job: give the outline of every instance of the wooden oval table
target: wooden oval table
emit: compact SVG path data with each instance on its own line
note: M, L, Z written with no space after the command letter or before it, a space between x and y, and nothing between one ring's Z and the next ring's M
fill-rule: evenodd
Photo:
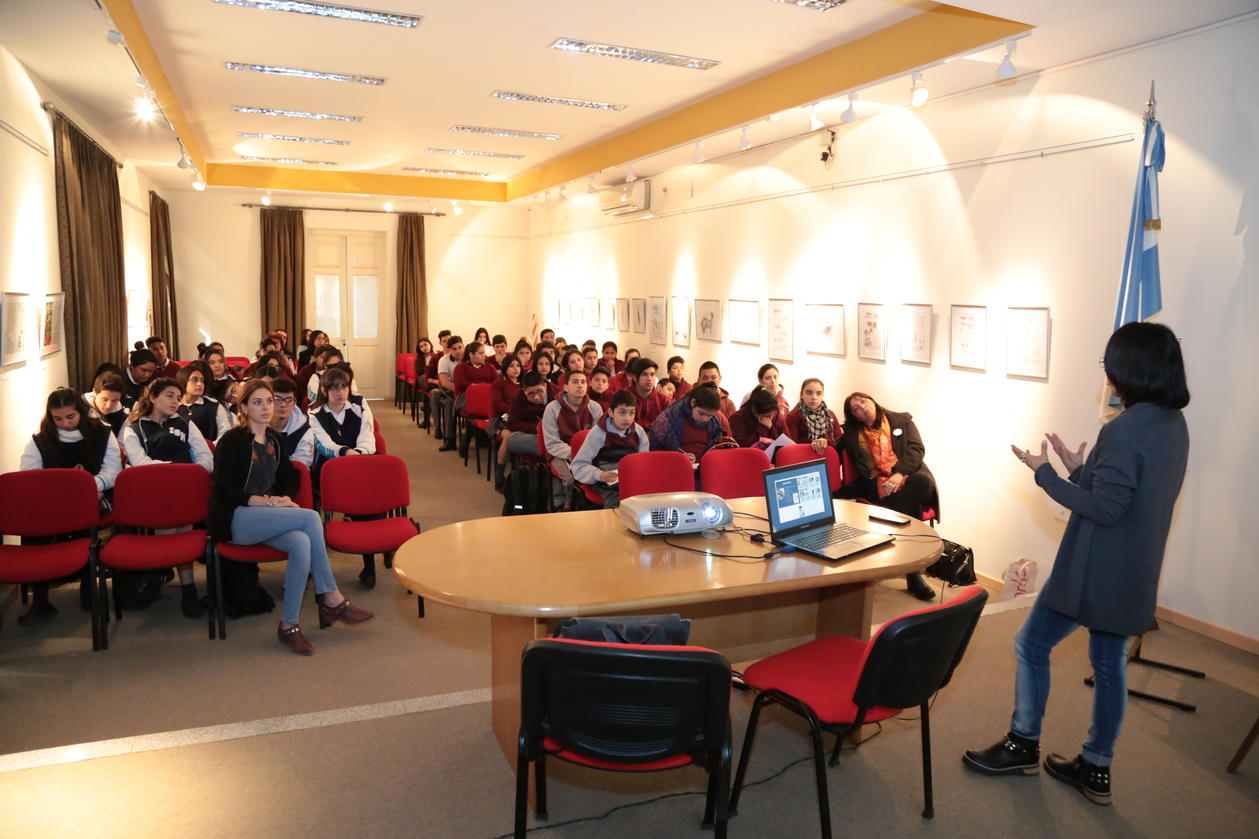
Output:
M932 528L917 520L899 528L868 520L869 505L836 500L836 519L865 529L903 537L835 563L793 552L760 560L773 544L752 542L749 533L671 535L642 537L626 529L613 509L471 520L440 527L410 539L395 555L393 567L401 583L411 591L445 604L491 614L492 727L509 762L514 760L519 723L520 653L529 640L549 636L556 623L572 616L649 614L675 612L693 620L690 643L720 650L732 661L759 659L823 635L869 638L874 582L924 569L940 555L941 541ZM766 531L764 498L732 499L735 527ZM739 554L739 559L721 558L713 554Z

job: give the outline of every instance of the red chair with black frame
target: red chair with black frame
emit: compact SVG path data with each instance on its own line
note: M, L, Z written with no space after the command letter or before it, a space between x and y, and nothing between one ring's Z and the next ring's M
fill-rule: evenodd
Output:
M602 498L589 486L577 481L574 475L573 509L581 509L587 504L596 509L601 509L604 503ZM581 448L590 432L588 428L575 433L571 441L571 446L574 456Z
M828 445L821 456L815 452L811 444L804 443L785 446L777 450L774 461L776 466L782 466L793 465L819 459L826 459L829 487L832 495L844 485L840 455L835 447Z
M379 422L373 417L373 430L375 454L382 455L388 455L388 450L387 445L384 437L380 430Z
M517 755L514 836L521 839L526 833L529 763L534 765L537 819L547 819L545 759L549 756L595 769L625 772L646 772L697 765L709 773L703 827L713 826L717 839L726 837L731 753L730 714L731 669L723 655L702 647L637 645L550 639L533 641L523 649L521 669L521 722Z
M101 574L106 569L121 571L152 571L203 560L210 562L207 525L211 475L197 464L160 463L126 468L119 474L114 487L114 533L101 548L99 565ZM112 585L115 617L121 621L122 613L116 574ZM207 609L210 640L214 639L214 608ZM161 534L150 532L161 529L170 530L185 527L189 530ZM109 612L106 604L101 624L108 626ZM102 632L102 646L108 649L108 635Z
M695 491L695 470L690 460L684 453L673 451L648 451L629 454L618 462L618 481L621 500L644 494Z
M489 438L489 420L492 410L492 385L484 383L470 384L465 391L465 417L464 432L475 446L477 474L481 474L481 442L483 438L486 442L487 448L491 448ZM468 444L464 442L464 466L468 461ZM489 481L491 470L487 468L485 480Z
M238 380L242 378L243 371L249 367L252 363L251 359L241 356L228 356L223 359L230 374Z
M389 455L349 456L332 459L323 465L320 477L320 489L325 539L328 548L345 553L362 555L365 567L359 578L366 588L375 586L375 553L383 554L384 568L392 568L393 555L402 545L420 532L420 524L409 518L410 484L406 464L401 458ZM418 616L424 617L424 600L418 597ZM333 513L343 513L345 520L333 521Z
M981 586L971 586L948 602L905 613L885 624L869 641L841 636L822 638L754 663L744 674L744 682L758 692L751 712L733 788L730 810L735 813L748 764L761 711L769 703L778 704L808 721L812 743L822 834L825 839L831 838L830 814L822 731L837 734L829 765L837 765L843 738L863 725L879 722L915 705L919 707L925 804L922 816L929 819L934 817L930 746L929 711L932 697L948 683L965 652L988 596Z
M715 494L724 499L731 499L747 497L763 497L765 492L762 473L772 466L764 450L748 448L712 449L703 456L700 467L701 487L702 491Z
M86 573L83 583L90 591L92 650L97 651L106 647L97 562L98 547L97 528L100 517L96 483L91 473L78 469L37 469L0 474L0 542L4 535L22 538L24 545L0 545L0 584L24 584L50 582L81 573Z

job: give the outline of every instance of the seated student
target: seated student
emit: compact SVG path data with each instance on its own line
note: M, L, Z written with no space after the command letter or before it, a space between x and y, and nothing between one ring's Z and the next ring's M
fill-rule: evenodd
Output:
M314 434L317 459L316 472L322 460L349 455L374 454L376 450L371 410L361 398L352 395L353 372L347 365L339 364L326 370L319 381L319 390L310 412L309 418Z
M270 426L279 436L285 452L292 462L299 462L306 466L308 470L312 468L315 451L315 435L308 417L296 404L296 387L292 381L283 376L271 382L271 389L273 394L274 410Z
M491 340L493 355L492 359L487 356L487 361L493 365L495 369L501 370L503 360L509 355L506 337L501 334L495 334Z
M785 431L785 422L783 414L779 413L777 400L771 392L763 388L757 388L751 392L741 408L729 420L731 435L740 447L765 449Z
M555 380L558 373L549 354L545 353L540 353L535 356L532 372L538 372L545 380L548 387L548 401L557 397L562 388Z
M280 351L287 361L285 365L291 372L294 368L295 356L290 348L289 335L287 330L281 327L271 329L271 333L280 339Z
M421 337L417 342L415 353L417 357L417 373L422 373L426 367L430 359L439 354L434 348L432 341L427 337Z
M654 420L650 428L651 450L679 451L685 454L693 463L698 462L707 450L724 438L729 440L730 430L724 415L720 411L720 396L715 386L700 386L689 391L687 395L677 400Z
M583 365L588 378L600 361L600 355L597 349L592 345L582 350Z
M211 346L207 346L200 356L201 360L205 362L211 371L211 384L221 389L218 383L228 381L233 379L227 369L224 353L222 349ZM216 399L220 395L220 391L216 390Z
M506 355L500 366L500 377L492 384L491 397L491 415L487 431L490 439L499 442L497 462L495 468L495 479L496 489L501 489L503 474L502 468L506 461L506 447L502 445L509 413L514 402L521 389L520 380L523 372L519 359L514 355Z
M542 420L542 432L545 447L551 458L550 466L561 481L561 490L557 495L557 509L561 506L568 489L571 485L572 475L570 464L573 456L571 440L578 431L589 429L602 414L602 408L588 398L586 375L583 370L569 371L567 383L558 397L545 407Z
M581 350L583 353L588 349L597 347L596 342L592 339L586 339L581 346Z
M714 361L706 361L700 366L696 386L710 383L717 387L721 398L721 413L729 419L737 410L727 391L720 387L721 377L719 366Z
M241 388L241 381L234 379L229 379L218 382L219 387L215 390L215 398L217 398L230 415L235 414L237 409Z
M254 370L262 364L266 363L265 359L275 353L279 353L280 342L279 337L269 334L263 337L260 341L253 362L247 367L243 373L242 378L247 379L253 377Z
M602 350L600 366L606 367L612 375L620 372L624 367L625 362L618 358L618 347L616 343L609 340L602 345Z
M573 456L572 471L576 480L589 486L604 499L604 508L609 509L619 506L618 463L625 455L647 451L650 447L648 432L635 421L635 401L631 391L621 390L610 397L610 411L601 415L589 432L583 445Z
M129 364L124 373L124 382L123 405L129 409L135 405L141 394L153 377L157 366L156 356L150 351L146 349L137 349L130 353Z
M521 376L521 390L517 395L510 409L506 425L507 437L499 452L500 461L504 463L510 454L532 456L538 456L538 425L541 421L548 401L549 391L547 383L541 374L536 371L530 371Z
M761 366L758 371L758 379L759 385L743 397L740 406L746 403L753 392L762 389L775 396L778 404L778 410L784 419L790 411L790 407L784 395L782 387L779 382L779 372L777 367L770 362Z
M822 454L828 445L837 445L843 434L843 430L834 412L829 409L824 400L824 386L819 378L807 378L802 384L799 403L785 418L786 434L797 443L809 443L817 454Z
M653 359L642 357L638 357L628 363L625 371L629 385L628 389L635 398L636 406L635 421L645 428L650 428L651 424L669 405L667 397L656 389L658 365Z
M621 365L620 371L613 376L610 382L610 390L614 393L620 390L629 388L629 366L634 359L641 357L641 353L635 348L630 347L626 350L624 355L624 359Z
M136 349L146 348L153 353L156 359L154 378L174 378L180 368L179 364L169 357L167 345L164 339L159 336L149 336L142 346L137 343Z
M109 510L112 487L122 467L119 444L107 425L90 415L78 393L70 388L60 388L51 392L46 401L46 410L38 431L27 441L20 459L19 469L23 471L47 468L83 469L94 477L102 510ZM49 583L43 582L31 584L32 604L18 619L18 624L25 627L40 624L52 619L58 611L48 600ZM81 594L90 597L93 581L84 574Z
M124 388L123 376L119 373L106 371L98 374L95 378L92 392L83 395L83 399L88 406L88 410L92 416L106 423L111 429L116 438L120 438L128 414L127 410L122 404L122 395Z
M181 416L191 420L207 441L215 441L224 433L235 425L222 403L205 393L209 369L205 362L195 361L178 371L175 380L184 388L181 400Z
M675 389L674 399L682 399L693 386L685 380L685 360L680 356L673 356L667 362L668 380L674 383Z
M610 399L612 395L609 389L611 373L608 369L602 366L597 366L589 375L589 384L588 395L591 400L599 404L606 413L610 408Z
M462 396L471 384L492 384L500 377L499 369L486 362L485 345L474 341L466 346L462 361L454 367L454 380L456 397Z
M213 471L213 455L197 426L178 415L184 388L174 379L157 379L150 384L137 401L124 428L121 444L129 467L160 463L195 463L209 472ZM181 610L185 617L198 620L203 614L193 574L193 562L177 566L181 587ZM160 595L161 573L142 573L137 605L146 606Z
M543 328L538 335L538 343L549 342L554 346L555 338L555 333L553 329L547 328Z
M321 348L329 343L329 338L325 332L321 330L312 330L308 339L306 347L299 353L297 365L300 368L304 367L311 363L314 356Z
M487 328L481 327L475 331L473 341L480 344L484 347L488 347L490 344L490 336Z
M561 354L561 361L559 367L559 373L556 377L555 383L561 388L566 386L567 378L567 374L572 371L577 370L584 371L584 363L580 352L576 350L566 350Z
M441 431L444 443L439 447L439 451L451 451L455 449L455 391L454 374L456 366L463 360L464 346L461 337L452 335L448 339L446 352L439 360L437 365L438 383L430 396L431 412L435 415L439 415L443 423Z
M668 404L672 404L675 399L677 391L675 384L672 380L666 378L660 380L657 384L657 391L664 395Z
M322 359L323 367L317 370L307 382L305 390L307 405L312 405L318 395L319 383L319 378L325 370L335 365L345 363L343 354L340 349L329 345L322 350ZM352 396L360 396L356 382L352 390Z
M536 362L536 356L544 354L550 358L553 367L557 366L557 351L555 345L549 341L540 341L534 348L535 364Z
M255 379L246 384L241 398L243 423L225 435L216 449L210 508L210 532L214 538L244 544L266 544L287 554L283 608L277 631L279 640L296 654L309 655L315 651L300 629L300 612L308 578L313 575L321 627L340 621L353 625L373 618L373 613L354 607L338 589L329 564L319 513L298 507L295 501L299 478L288 457L280 435L269 428L274 410L273 394L265 382Z

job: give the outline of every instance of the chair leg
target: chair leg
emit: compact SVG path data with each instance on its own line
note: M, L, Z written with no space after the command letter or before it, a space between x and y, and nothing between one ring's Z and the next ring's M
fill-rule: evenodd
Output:
M737 813L737 808L754 740L760 713L764 705L770 701L770 697L762 693L757 696L754 702L749 719L731 794L728 809L731 815Z
M394 552L390 551L382 553L382 562L385 569L391 569L393 565Z
M843 733L837 734L835 744L830 755L829 761L828 763L830 767L834 767L838 766L841 749L845 734Z
M932 775L930 746L929 703L923 702L920 707L920 720L922 744L923 770L923 777L925 805L922 815L924 819L932 819L934 815Z
M216 551L214 555L215 560L213 568L215 595L215 606L218 635L218 640L226 640L226 630L225 598L223 580L223 561Z
M718 790L718 778L719 772L716 770L709 770L708 775L708 783L706 791L705 806L704 814L701 824L701 828L712 828L714 823L714 817L716 806L716 798Z
M120 621L122 616L122 612L118 589L119 574L116 571L111 577L112 583L108 586L112 591L112 596L114 608L115 618Z
M94 596L98 603L99 612L98 617L101 635L101 650L108 650L108 626L110 619L110 614L106 576L106 570L98 560L96 568L97 572L97 578L94 583Z
M91 620L92 648L93 652L102 650L101 638L102 632L99 597L97 595L97 582L98 572L94 548L89 555L89 563L86 571L87 577L82 583L89 588L91 597Z
M24 606L28 604L29 596L29 588L27 584L24 583L19 585L20 599L20 603Z
M715 839L726 839L729 815L730 783L730 767L733 749L732 742L732 734L728 720L727 722L725 740L722 750L718 773L715 831Z
M545 753L541 753L534 765L535 769L535 795L536 799L535 816L538 820L545 820L549 818L547 802L546 774L545 765Z
M528 786L528 762L525 744L525 737L522 731L518 741L518 749L516 767L516 784L514 822L514 839L523 839L526 835L527 802Z
M417 595L418 618L425 618L425 604L423 596Z
M809 719L810 731L813 747L815 772L821 829L823 839L832 839L825 752L820 730L815 720Z

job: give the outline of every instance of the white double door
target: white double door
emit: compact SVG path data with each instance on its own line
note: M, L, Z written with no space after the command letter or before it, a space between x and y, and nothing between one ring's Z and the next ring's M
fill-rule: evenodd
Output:
M391 386L392 369L384 345L393 341L393 304L385 297L385 236L384 232L358 231L307 230L306 322L328 334L330 342L340 348L353 369L359 391L366 397L383 397Z

